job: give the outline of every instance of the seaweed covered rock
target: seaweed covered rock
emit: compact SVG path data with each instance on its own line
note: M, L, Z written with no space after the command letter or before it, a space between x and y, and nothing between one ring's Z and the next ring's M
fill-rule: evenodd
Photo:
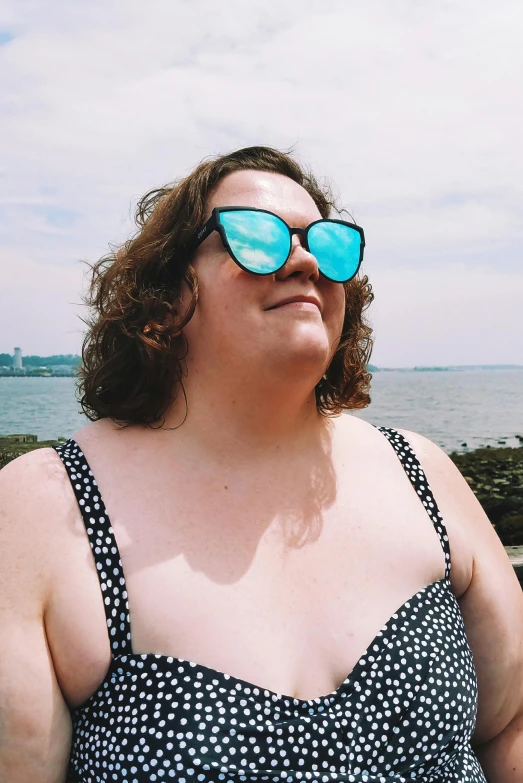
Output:
M449 456L461 472L474 492L505 546L523 545L523 448L505 448L484 448L462 454L454 453Z
M11 436L0 437L0 469L16 458L34 449L48 447L60 443L64 443L66 439L62 437L54 440L38 441L37 436L27 435L15 435Z

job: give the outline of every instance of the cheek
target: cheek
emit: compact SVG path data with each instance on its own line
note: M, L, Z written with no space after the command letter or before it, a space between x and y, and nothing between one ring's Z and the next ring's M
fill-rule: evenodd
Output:
M214 259L208 263L202 262L193 264L198 278L199 294L195 312L186 329L187 336L196 336L197 331L208 337L212 334L219 340L225 338L227 333L243 329L257 302L258 293L255 279L240 269L228 256L218 260Z
M345 314L345 292L343 286L339 284L332 284L334 288L331 288L324 294L325 322L327 328L332 335L336 337L342 333L343 325Z
M230 317L240 313L252 299L252 294L245 280L246 274L235 265L232 260L228 259L217 268L213 269L213 273L202 275L199 279L200 301L202 310L206 318L218 322L225 316Z

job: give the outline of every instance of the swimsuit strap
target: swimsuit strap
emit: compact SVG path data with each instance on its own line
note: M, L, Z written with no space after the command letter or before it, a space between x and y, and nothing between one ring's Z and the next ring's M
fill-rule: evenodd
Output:
M132 654L130 621L126 587L122 564L115 537L104 504L97 487L97 483L83 453L78 445L73 439L69 439L65 444L53 447L60 457L71 482L81 513L93 555L102 592L112 655Z
M439 537L445 557L445 578L449 578L451 567L450 549L448 535L435 499L419 460L405 437L391 427L376 427L389 440L429 516Z
M69 439L65 444L53 447L60 457L68 475L79 506L93 555L104 600L104 606L113 657L117 655L132 654L131 631L126 585L120 554L104 503L98 491L97 483L82 451L74 439ZM449 578L451 566L450 549L447 532L440 512L421 465L407 440L392 427L376 427L389 440L429 516L440 539L446 562L445 577Z

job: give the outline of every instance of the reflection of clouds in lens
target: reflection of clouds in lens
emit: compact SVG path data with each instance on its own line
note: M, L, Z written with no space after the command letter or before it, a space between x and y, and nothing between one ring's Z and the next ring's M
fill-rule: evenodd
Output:
M271 273L280 267L288 254L290 243L289 233L285 224L277 216L261 212L239 210L220 214L220 222L224 227L229 244L236 258L247 268L254 272L263 273Z
M234 248L234 252L239 261L248 269L254 272L262 273L267 273L274 272L280 265L274 256L268 254L259 248L244 245L240 249Z
M360 234L349 226L337 223L323 222L313 226L309 232L308 237L310 252L316 257L320 271L328 277L334 280L345 280L354 274L359 263L361 239Z

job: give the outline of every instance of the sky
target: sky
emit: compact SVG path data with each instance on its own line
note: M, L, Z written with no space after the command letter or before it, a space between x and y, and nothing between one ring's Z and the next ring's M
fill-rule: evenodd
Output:
M87 266L133 233L132 213L140 194L187 174L202 158L258 143L295 151L298 160L331 182L341 202L365 230L367 244L364 265L376 296L369 313L376 340L371 362L379 366L486 364L523 364L523 5L520 0L435 0L429 4L413 0L282 0L278 3L234 0L218 4L209 0L91 0L84 4L55 0L2 0L0 7L0 354L20 345L24 354L80 353L86 313L80 299L88 281Z

